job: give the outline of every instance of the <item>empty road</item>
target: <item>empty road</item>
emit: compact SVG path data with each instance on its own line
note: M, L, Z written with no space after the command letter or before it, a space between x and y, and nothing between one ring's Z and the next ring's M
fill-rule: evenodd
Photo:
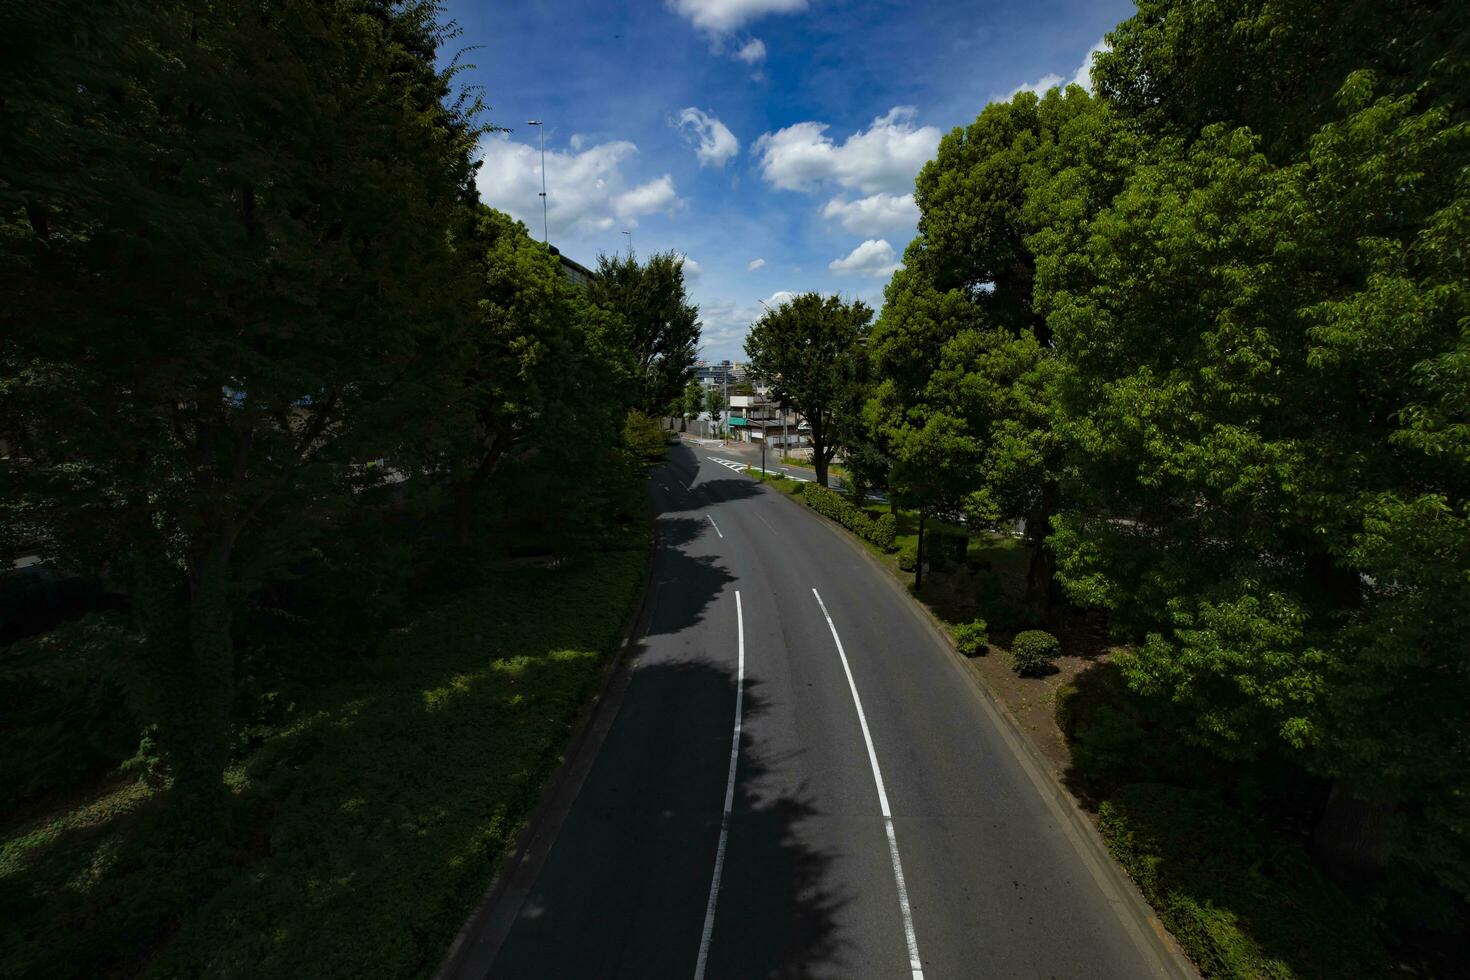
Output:
M658 541L649 606L603 741L555 836L522 881L507 889L453 974L465 978L672 977L1144 978L1187 975L1165 950L1135 898L1043 792L969 675L893 581L838 531L798 506L710 459L711 453L681 444L652 478Z

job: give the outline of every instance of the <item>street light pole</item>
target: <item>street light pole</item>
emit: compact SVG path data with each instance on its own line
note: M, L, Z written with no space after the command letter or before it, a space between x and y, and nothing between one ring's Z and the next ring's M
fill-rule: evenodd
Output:
M547 213L547 201L545 155L544 125L541 120L528 120L527 125L536 126L540 133L541 176L542 188L540 195L543 206L543 244L549 244L549 235Z
M621 234L628 236L628 253L630 261L632 261L634 256L633 245L633 233L629 230L624 230Z

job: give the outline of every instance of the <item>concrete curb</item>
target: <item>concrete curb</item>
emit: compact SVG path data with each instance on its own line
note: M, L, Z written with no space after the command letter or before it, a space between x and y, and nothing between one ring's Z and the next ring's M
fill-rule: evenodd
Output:
M937 616L905 588L901 581L846 528L780 491L753 482L830 527L848 546L876 568L889 586L908 600L907 606L949 654L949 661L976 695L981 705L1057 819L1138 948L1155 963L1154 976L1168 980L1199 980L1200 975L1130 878L1110 854L1095 825L1064 785L1056 778L1043 754L1031 741L1010 709L970 667Z
M535 880L620 708L631 673L627 667L637 640L645 635L652 612L655 587L652 574L659 545L656 516L650 501L650 541L642 591L622 631L622 639L604 667L595 692L582 706L560 765L547 777L539 801L526 818L512 845L502 857L487 888L450 945L432 980L483 980L516 919L530 884Z

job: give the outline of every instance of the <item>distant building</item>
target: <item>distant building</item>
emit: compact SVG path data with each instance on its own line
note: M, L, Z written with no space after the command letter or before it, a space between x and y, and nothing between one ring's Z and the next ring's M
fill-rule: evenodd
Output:
M703 386L722 386L727 383L736 384L744 375L743 371L737 378L734 364L728 360L713 363L701 360L696 362L694 369L694 378Z
M765 443L773 448L796 448L810 445L810 428L794 411L782 411L782 407L762 394L750 395L731 395L730 400L730 435L740 441Z
M561 265L563 272L571 282L585 290L590 284L597 274L574 260L564 255L554 246L548 246L551 253L557 257Z

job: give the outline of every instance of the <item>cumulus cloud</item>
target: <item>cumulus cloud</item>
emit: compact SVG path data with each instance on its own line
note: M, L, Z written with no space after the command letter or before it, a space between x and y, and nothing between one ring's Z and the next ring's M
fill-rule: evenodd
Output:
M802 122L759 137L752 149L759 156L762 176L776 188L809 191L828 181L869 194L902 193L912 187L915 176L924 163L935 154L941 134L935 126L915 127L916 108L912 106L899 106L874 119L867 129L856 132L839 145L826 135L828 124L811 121Z
M695 147L696 154L701 166L711 164L721 167L739 151L740 144L730 129L717 118L695 107L687 107L680 111L676 124L690 144Z
M887 231L912 230L917 224L919 213L912 193L900 195L881 193L850 201L841 197L831 198L823 208L822 216L827 219L837 219L846 231L867 236L877 235Z
M636 224L636 217L646 214L669 211L678 206L679 202L671 175L666 174L660 177L637 186L625 192L615 195L612 200L614 210L618 217L626 221Z
M699 304L702 325L701 338L709 357L741 359L744 341L751 325L769 309L775 309L795 296L794 292L779 290L751 305L726 300L718 301L701 300Z
M751 38L734 53L733 57L747 64L753 65L765 59L767 53L765 43L760 38Z
M670 174L630 187L622 171L623 165L638 153L636 145L627 141L613 141L570 151L546 150L548 223L557 237L603 231L620 222L635 225L639 215L671 210L681 205ZM483 164L476 178L482 200L532 225L540 222L541 159L538 145L514 142L507 134L496 134L481 141Z
M791 13L807 10L808 0L665 0L669 9L690 21L694 27L712 34L728 33L757 18L774 13Z
M834 274L841 275L853 274L874 277L891 275L899 266L895 251L888 241L883 239L868 239L856 247L844 258L831 261L828 267Z
M702 273L702 268L698 262L690 258L686 255L681 255L681 266L685 276L686 280L693 280L698 278Z
M747 272L753 272L765 266L767 262L762 258L758 257L747 264Z
M1092 88L1091 81L1091 73L1093 62L1097 54L1111 49L1105 40L1100 40L1089 49L1082 62L1069 79L1055 73L1048 73L1034 83L1020 85L1011 91L1006 98L1008 100L1023 91L1030 91L1040 96L1053 87L1075 84L1090 92Z

